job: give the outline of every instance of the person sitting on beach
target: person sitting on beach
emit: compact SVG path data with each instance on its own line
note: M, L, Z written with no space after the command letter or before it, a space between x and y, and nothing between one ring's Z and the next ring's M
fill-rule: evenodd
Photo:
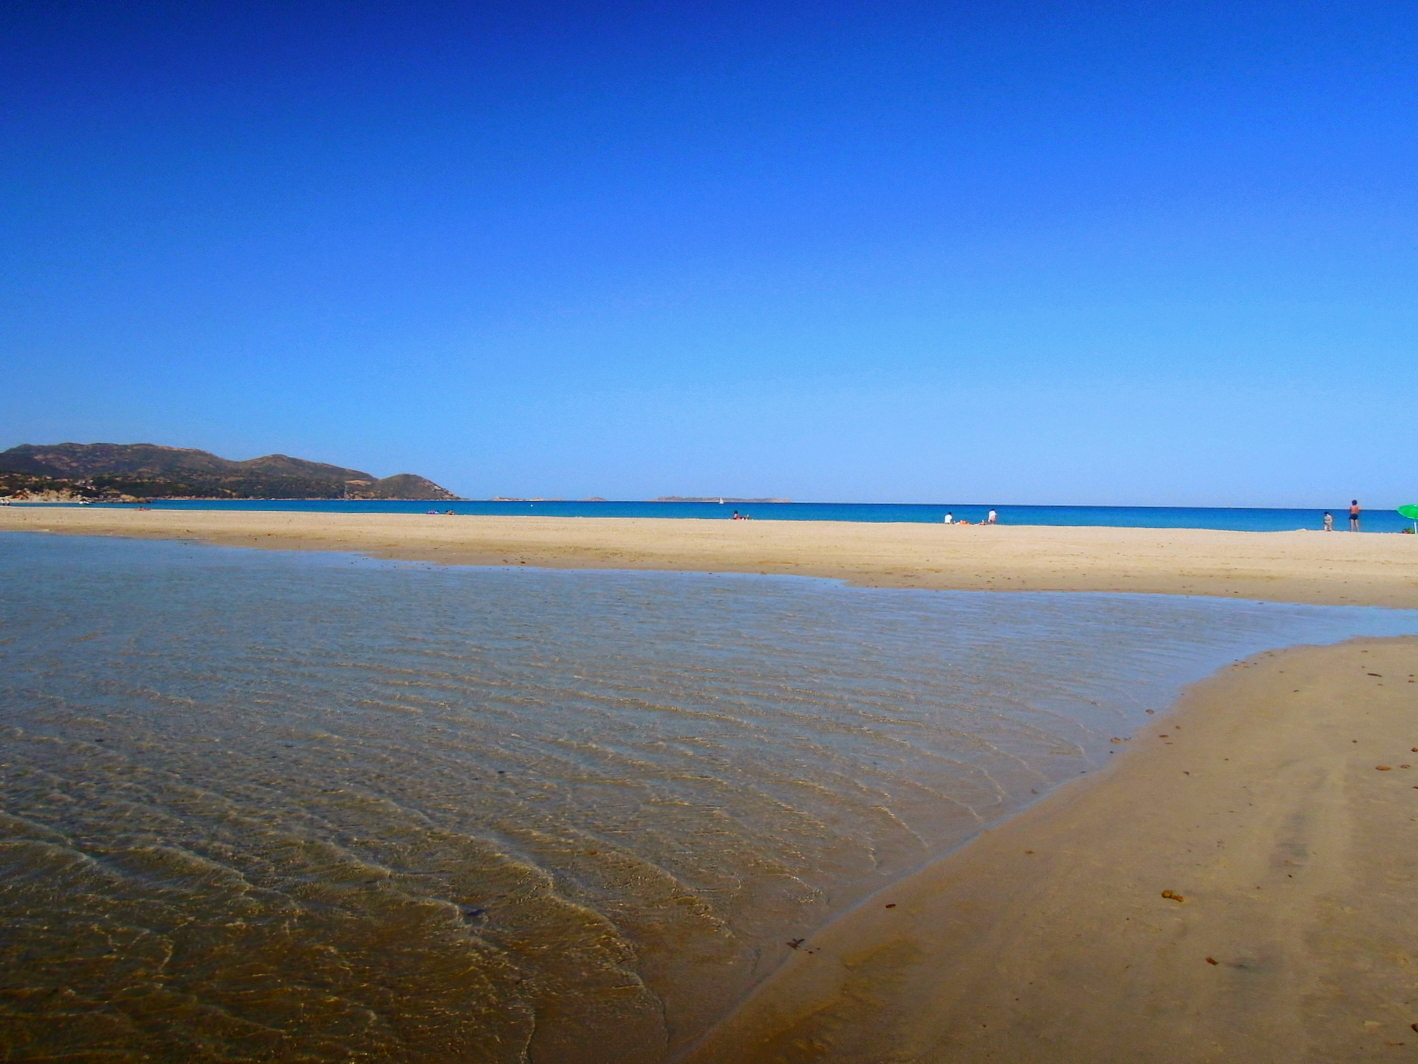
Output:
M984 523L992 525L997 523L997 511L991 508L988 513Z
M1333 530L1333 516L1331 512L1326 511L1323 515L1323 530L1328 532Z
M738 510L734 510L731 519L734 520L740 520L742 519Z
M947 525L955 523L955 521L953 517L953 513L947 512L944 516L943 523Z

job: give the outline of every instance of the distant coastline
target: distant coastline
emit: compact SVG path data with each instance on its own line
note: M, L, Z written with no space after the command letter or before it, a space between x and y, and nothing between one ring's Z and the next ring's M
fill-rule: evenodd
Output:
M424 477L405 472L380 479L364 471L275 454L242 461L228 460L206 451L151 444L63 443L51 445L22 444L0 453L0 496L18 501L55 502L142 502L160 499L196 501L237 499L309 501L336 499L454 501L460 497Z
M673 495L657 497L647 501L660 503L675 502L710 503L727 504L781 504L790 503L794 500L786 498L752 498L725 496L697 497L689 497Z

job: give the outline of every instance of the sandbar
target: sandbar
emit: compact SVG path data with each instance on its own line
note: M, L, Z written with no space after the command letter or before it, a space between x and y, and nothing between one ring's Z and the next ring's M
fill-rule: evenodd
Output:
M1033 526L957 526L899 523L353 514L270 511L154 510L13 506L0 509L0 530L198 540L230 546L363 552L381 558L456 564L766 573L836 578L857 586L1010 591L1103 591L1199 595L1300 603L1418 607L1418 536L1308 531L1269 533L1182 529Z

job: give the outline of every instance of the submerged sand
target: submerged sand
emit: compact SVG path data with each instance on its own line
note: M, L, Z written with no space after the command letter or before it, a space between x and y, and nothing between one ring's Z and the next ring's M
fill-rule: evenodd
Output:
M860 586L974 590L1105 591L1224 596L1274 601L1418 608L1418 536L1308 532L1264 533L1205 530L1035 526L954 526L896 523L748 521L630 518L572 518L235 511L92 509L13 506L0 510L0 530L39 530L74 534L193 539L222 545L282 549L350 550L381 557L452 564L523 564L546 567L765 573L838 578Z
M1404 637L1264 654L1192 689L1174 712L1120 744L1111 769L1061 789L1025 813L875 897L805 941L785 965L685 1059L692 1064L951 1062L1312 1062L1413 1059L1418 1036L1418 926L1409 913L1418 883L1418 639ZM1007 590L1114 591L1209 595L1305 603L1418 607L1418 536L1190 530L504 517L11 508L0 511L0 529L196 540L233 546L359 551L382 557L448 563L780 573L838 578L866 586Z

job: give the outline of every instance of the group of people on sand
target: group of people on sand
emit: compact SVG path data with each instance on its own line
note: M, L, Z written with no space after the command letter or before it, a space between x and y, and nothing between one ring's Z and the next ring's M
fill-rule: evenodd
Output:
M943 520L944 524L951 525L969 525L973 523L966 519L956 519L952 512L947 512L944 516ZM986 517L978 523L982 525L994 525L999 521L996 509L990 509Z
M1356 498L1350 502L1349 517L1350 531L1356 532L1360 531L1360 521L1361 509ZM1331 512L1327 511L1323 513L1323 530L1327 532L1333 531L1334 519Z

